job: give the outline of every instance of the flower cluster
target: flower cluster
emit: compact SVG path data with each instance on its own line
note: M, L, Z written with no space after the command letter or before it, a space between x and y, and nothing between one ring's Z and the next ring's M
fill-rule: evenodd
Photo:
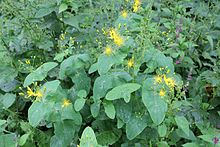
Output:
M137 12L140 8L141 4L140 0L134 0L133 8L133 12Z
M124 40L116 30L112 28L109 32L110 38L113 39L114 43L118 46L121 46L124 42Z

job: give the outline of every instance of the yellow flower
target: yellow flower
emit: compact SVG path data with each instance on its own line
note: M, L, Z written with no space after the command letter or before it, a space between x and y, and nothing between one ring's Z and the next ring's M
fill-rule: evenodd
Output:
M109 56L111 55L113 51L111 47L107 46L105 49L105 54Z
M112 38L114 42L114 43L119 46L121 46L124 42L123 38L121 37L115 29L111 29L109 32L111 40Z
M28 97L35 96L35 93L29 88L31 87L27 87L27 93Z
M154 78L157 84L158 82L159 84L162 83L162 76L158 75L154 77Z
M39 100L41 100L39 99L43 97L43 95L38 89L35 94L36 99Z
M66 107L71 104L70 100L66 99L64 99L63 102L62 107Z
M130 67L134 66L134 58L133 60L132 58L128 60L127 64L128 68L132 68Z
M77 145L77 147L80 147L80 145Z
M121 15L123 16L121 17L127 18L128 14L127 11L123 10L125 11L122 11Z
M28 59L24 61L26 62L25 63L29 65L30 64L30 60Z
M164 77L164 81L167 86L171 89L175 87L175 81L171 78L167 78L165 75Z
M159 94L161 97L165 96L166 93L162 88L159 93Z
M134 0L133 8L133 12L137 12L139 9L141 5L141 4L140 0Z

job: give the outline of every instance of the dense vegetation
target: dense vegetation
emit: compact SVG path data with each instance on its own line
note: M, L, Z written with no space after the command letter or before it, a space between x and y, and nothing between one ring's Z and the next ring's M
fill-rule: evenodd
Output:
M0 0L0 134L0 147L16 147L20 146L27 147L96 147L100 146L127 147L163 147L172 146L195 147L207 147L220 146L220 16L220 2L216 0Z

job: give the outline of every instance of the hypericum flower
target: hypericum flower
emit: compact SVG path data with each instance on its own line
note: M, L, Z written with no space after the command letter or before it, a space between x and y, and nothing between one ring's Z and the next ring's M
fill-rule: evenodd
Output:
M127 64L128 68L132 68L130 67L134 66L134 58L133 60L132 58L128 60Z
M114 42L114 43L119 46L121 46L124 42L124 40L123 39L115 29L111 29L109 32L111 40L112 38Z
M28 58L27 60L26 58L25 63L29 65L30 64L30 60Z
M66 107L71 104L70 100L66 99L64 99L63 102L62 107Z
M162 88L159 93L159 94L161 97L165 96L166 93Z
M121 14L123 16L121 17L127 18L128 14L127 11L123 10Z
M36 99L39 100L43 97L43 94L39 91L41 90L37 90L35 94Z
M154 77L156 83L160 83L158 84L162 83L162 76L158 75Z
M35 93L29 88L31 87L27 87L27 93L28 97L35 96Z
M107 46L105 49L105 54L109 56L111 55L113 51L111 47Z
M175 81L171 78L166 78L166 76L164 76L164 81L167 86L172 89L173 88L175 87Z
M133 8L133 12L137 12L139 9L141 5L141 4L140 0L134 0Z

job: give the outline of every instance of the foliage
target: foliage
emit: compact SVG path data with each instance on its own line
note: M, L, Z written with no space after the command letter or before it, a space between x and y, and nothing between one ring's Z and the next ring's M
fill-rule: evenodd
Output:
M0 4L0 71L1 75L0 80L0 146L4 147L21 146L27 147L32 146L49 146L56 147L79 146L83 147L114 146L130 147L155 146L163 147L168 146L182 146L186 147L207 146L220 146L220 61L220 2L216 0L187 1L161 0L80 0L28 0L2 0Z

